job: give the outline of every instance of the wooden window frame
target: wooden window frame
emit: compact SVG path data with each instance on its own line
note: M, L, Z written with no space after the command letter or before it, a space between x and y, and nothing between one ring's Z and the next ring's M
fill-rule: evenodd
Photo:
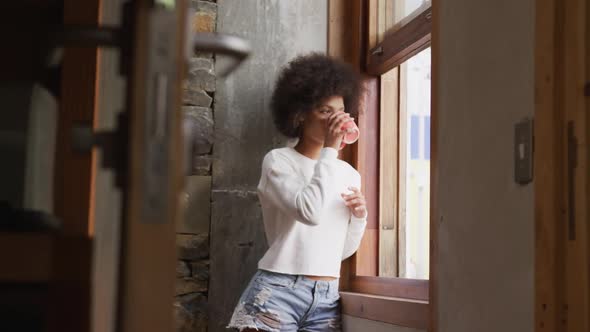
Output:
M379 258L379 226L382 214L394 212L383 209L383 204L374 204L382 199L382 193L384 176L380 158L374 158L381 154L379 146L382 138L387 134L380 130L381 118L380 105L382 101L380 76L395 68L408 59L423 50L431 46L432 14L432 7L428 8L414 16L409 20L402 20L393 33L387 33L381 42L377 44L378 28L378 23L376 19L379 13L380 0L368 0L368 16L367 43L370 48L366 57L366 71L371 77L366 87L367 91L365 103L365 118L360 125L364 130L364 144L358 149L365 152L357 153L356 165L364 176L365 188L368 200L373 202L372 211L376 211L369 222L369 233L359 251L353 259L355 267L350 274L350 291L377 295L398 296L402 294L410 294L419 295L410 298L428 301L428 280L421 280L402 278L389 278L377 277L379 262L375 262L375 258ZM407 292L408 280L415 287L420 287L422 291L414 292ZM399 102L399 94L393 94L387 98L393 98L392 102ZM389 194L397 197L397 192L393 191ZM369 174L380 174L379 178ZM363 277L363 275L372 275L375 277ZM382 279L377 283L374 279Z
M388 33L383 37L383 41L377 43L378 34L374 32L370 32L369 39L370 52L367 56L366 70L369 75L379 76L384 74L398 66L421 51L429 47L431 43L432 19L432 6L414 16L409 17L403 20L395 26L395 32ZM378 2L378 0L370 0L370 2ZM373 19L377 15L372 15ZM370 24L374 26L377 24Z
M434 298L435 237L436 231L434 223L430 221L430 280L377 277L379 264L379 231L380 209L380 152L379 143L381 138L380 121L381 85L380 76L433 44L432 38L432 20L436 20L436 0L428 9L397 24L395 32L386 34L381 43L377 42L379 30L375 20L380 15L379 0L357 0L344 2L336 0L329 0L329 26L328 49L330 55L342 58L356 66L364 74L365 92L361 113L358 122L362 137L358 143L346 149L341 156L357 168L363 179L363 189L368 203L369 215L366 232L360 247L356 254L343 263L341 283L343 308L343 314L413 328L435 330L436 310L431 305ZM431 137L435 137L436 129L436 119L434 107L436 98L436 87L433 79L432 98ZM433 139L431 143L431 169L434 170L436 159L436 145ZM435 216L436 200L431 196L430 217ZM431 193L435 187L435 172L431 170ZM433 78L435 74L435 56L437 51L433 45ZM395 307L396 311L402 310L405 314L400 316L390 313ZM343 40L344 34L350 38Z

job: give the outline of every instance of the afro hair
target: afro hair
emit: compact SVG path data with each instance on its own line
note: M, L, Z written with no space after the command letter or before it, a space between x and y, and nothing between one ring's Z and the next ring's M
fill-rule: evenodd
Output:
M312 53L305 55L299 56L292 60L281 72L276 83L271 102L271 110L275 126L282 134L290 138L297 138L300 134L300 129L296 122L297 117L316 108L327 98L335 96L342 96L346 113L350 113L355 118L358 114L361 83L360 76L349 64L320 53Z

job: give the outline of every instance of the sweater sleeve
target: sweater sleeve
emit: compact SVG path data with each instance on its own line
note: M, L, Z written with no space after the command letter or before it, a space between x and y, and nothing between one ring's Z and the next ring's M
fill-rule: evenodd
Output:
M286 214L303 223L311 226L320 225L327 199L335 195L335 179L338 151L332 148L323 148L321 152L320 157L315 166L313 175L309 183L296 173L291 161L286 157L272 151L264 158L261 178L258 188L258 194L278 207Z
M351 212L351 217L349 223L342 255L342 260L346 259L353 255L358 249L360 245L366 227L367 221L367 213L361 218L356 218ZM361 185L360 174L357 173L357 187L361 190Z

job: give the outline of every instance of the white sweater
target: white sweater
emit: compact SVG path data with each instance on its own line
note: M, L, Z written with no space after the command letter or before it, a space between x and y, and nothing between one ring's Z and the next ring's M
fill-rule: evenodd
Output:
M262 208L265 231L269 248L258 264L258 268L287 274L340 277L341 261L349 257L358 249L366 224L366 218L355 218L345 203L340 193L352 193L346 188L355 187L360 189L361 181L359 173L347 163L337 158L338 152L332 148L323 148L319 160L314 160L301 154L291 147L286 147L270 151L264 158L261 177L258 187L258 194Z

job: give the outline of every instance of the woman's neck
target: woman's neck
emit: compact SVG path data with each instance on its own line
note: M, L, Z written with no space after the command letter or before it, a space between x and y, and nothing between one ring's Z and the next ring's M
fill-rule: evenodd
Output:
M297 151L301 154L309 158L317 160L320 156L321 150L323 148L323 144L322 143L312 142L306 140L300 139L294 148Z

